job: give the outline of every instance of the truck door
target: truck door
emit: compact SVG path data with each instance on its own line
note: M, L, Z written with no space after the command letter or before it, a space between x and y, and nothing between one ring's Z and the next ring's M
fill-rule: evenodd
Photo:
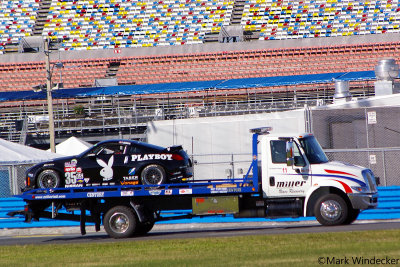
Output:
M310 164L295 141L293 146L294 162L294 166L287 166L286 151L287 141L278 139L274 140L268 140L270 141L263 144L270 147L264 150L268 155L262 158L268 160L267 164L263 164L263 192L266 193L266 197L304 197L307 191L311 186L312 181Z

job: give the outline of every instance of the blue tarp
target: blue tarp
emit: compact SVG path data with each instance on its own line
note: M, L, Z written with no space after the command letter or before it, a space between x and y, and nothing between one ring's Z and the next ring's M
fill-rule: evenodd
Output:
M265 77L205 81L191 82L169 83L155 84L102 87L81 88L69 89L62 89L53 91L53 98L57 99L107 95L133 95L148 94L169 93L195 91L200 91L212 89L230 89L253 88L304 84L323 83L331 83L336 80L344 80L348 81L361 80L370 80L375 79L375 75L374 71L363 71L359 72L350 72L332 73L301 75ZM32 91L18 91L14 92L0 92L0 101L25 100L29 100L46 99L46 93L42 92L36 93Z

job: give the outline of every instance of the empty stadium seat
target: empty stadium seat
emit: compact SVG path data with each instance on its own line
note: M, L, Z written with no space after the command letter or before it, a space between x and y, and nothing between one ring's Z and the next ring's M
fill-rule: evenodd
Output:
M32 30L35 24L37 12L39 7L39 0L29 0L25 1L21 0L17 0L15 1L0 1L0 50L4 50L4 46L11 44L18 44L19 40L23 37L29 36L32 34Z
M323 1L308 0L302 1L249 0L246 0L241 24L247 31L260 31L260 40L290 39L356 35L371 34L390 32L398 32L400 20L399 16L400 12L400 3L390 1L349 1L345 0Z
M144 2L137 0L127 1L123 0L110 2L109 0L83 1L58 1L52 0L49 12L42 36L49 36L53 38L68 38L63 44L62 49L69 50L128 47L145 47L202 43L206 33L214 32L218 33L223 25L229 25L234 3L233 1L225 2L214 0Z

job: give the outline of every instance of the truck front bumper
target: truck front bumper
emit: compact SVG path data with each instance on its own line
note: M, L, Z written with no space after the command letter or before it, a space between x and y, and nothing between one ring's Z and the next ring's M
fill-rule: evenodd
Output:
M348 196L354 209L361 209L359 210L371 209L376 208L378 204L378 193L357 193L353 194L348 194Z

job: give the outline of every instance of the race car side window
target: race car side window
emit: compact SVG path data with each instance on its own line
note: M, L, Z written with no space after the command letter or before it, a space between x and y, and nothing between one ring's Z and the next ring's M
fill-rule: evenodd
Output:
M115 143L107 143L95 147L86 155L89 156L95 155L93 156L102 155L123 154L127 153L126 152L127 146L123 144Z
M129 154L141 154L146 153L145 149L143 149L143 147L136 145L131 145L129 150Z

